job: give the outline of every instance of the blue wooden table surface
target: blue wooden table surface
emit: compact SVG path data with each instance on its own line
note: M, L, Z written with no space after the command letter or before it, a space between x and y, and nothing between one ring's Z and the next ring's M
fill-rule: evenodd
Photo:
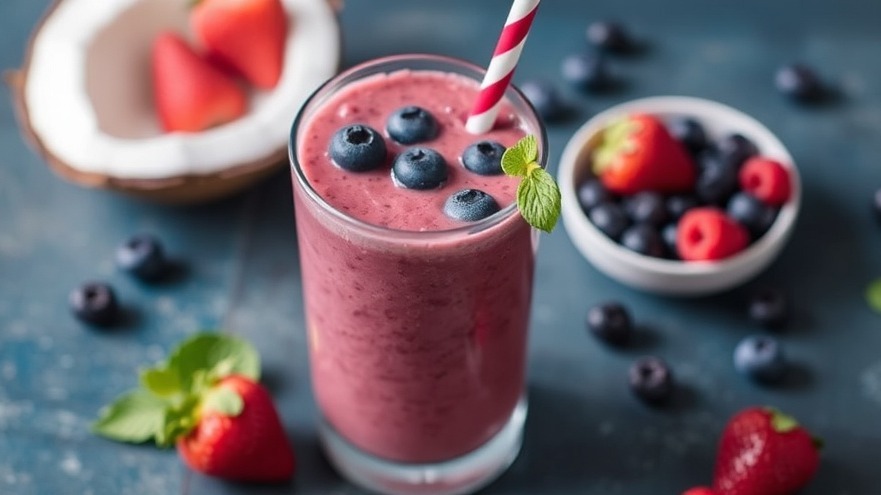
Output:
M869 215L869 197L881 183L881 3L870 0L739 2L620 0L613 2L549 0L543 4L520 65L516 79L543 77L561 84L558 67L564 54L583 49L583 30L590 19L622 18L651 48L641 57L614 61L625 84L620 91L596 97L566 91L577 112L571 120L550 128L552 168L570 134L590 115L618 102L646 95L678 94L708 97L740 108L765 123L789 146L802 170L805 193L803 213L793 240L772 268L749 285L717 297L692 300L668 299L634 292L604 277L582 259L560 227L541 244L531 331L529 383L531 406L524 449L516 463L486 494L673 495L710 478L717 436L728 415L747 405L772 404L793 413L826 441L821 470L804 495L875 495L881 490L881 316L870 311L862 295L869 281L881 275L881 230ZM299 272L288 175L283 171L251 191L215 204L183 208L149 205L111 194L80 189L56 179L20 138L9 99L0 97L0 494L360 494L336 476L318 451L314 426L315 407L308 382ZM256 488L224 483L186 471L172 451L111 443L91 435L87 428L101 405L136 384L135 369L160 359L173 343L201 328L221 329L250 338L264 355L266 382L273 392L299 457L299 474L290 485ZM509 1L351 0L340 18L345 31L345 65L389 53L422 51L448 54L486 63ZM794 321L781 337L795 365L794 378L780 388L759 388L736 375L729 357L738 339L756 330L745 319L744 300L750 288L765 284L782 287L793 297ZM139 230L157 233L188 270L178 282L155 286L140 285L115 270L111 257L117 243ZM126 327L105 333L81 326L68 314L67 292L83 280L106 279L116 287L129 315ZM585 334L583 319L589 305L608 298L624 301L649 331L637 347L613 353ZM671 363L684 391L672 407L655 411L638 404L626 387L626 369L641 354L661 355ZM787 102L773 89L773 71L781 64L797 59L814 64L841 92L837 103L805 110ZM28 32L49 1L3 0L0 4L0 69L20 65Z

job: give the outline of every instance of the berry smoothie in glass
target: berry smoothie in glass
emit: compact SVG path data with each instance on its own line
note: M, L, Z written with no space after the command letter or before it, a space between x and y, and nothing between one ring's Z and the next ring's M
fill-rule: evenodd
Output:
M546 165L546 137L536 113L516 89L509 88L494 128L476 136L465 131L465 120L478 91L483 69L455 59L428 55L401 55L368 62L346 71L322 86L305 104L292 127L291 154L295 208L313 389L321 416L321 441L331 461L346 478L375 491L393 494L466 494L488 483L507 468L519 452L526 409L524 394L527 338L537 234L521 216L516 203L518 178L502 174L499 162L504 151L529 133L538 139L538 165Z

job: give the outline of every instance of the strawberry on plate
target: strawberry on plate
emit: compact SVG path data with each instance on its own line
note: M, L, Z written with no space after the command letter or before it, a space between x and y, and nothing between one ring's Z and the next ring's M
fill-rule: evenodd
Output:
M713 491L718 495L791 495L806 485L813 477L819 466L819 442L793 418L775 409L755 407L741 411L732 418L724 429L717 456L713 485Z
M593 152L593 172L607 189L617 194L628 195L644 191L667 193L685 192L693 189L696 181L696 168L692 159L682 144L671 136L664 123L657 117L645 114L634 114L618 120L603 131L601 141Z
M245 92L231 77L202 58L182 39L176 34L166 32L159 35L154 41L152 55L152 66L154 98L161 125L167 131L198 132L233 120L246 113L247 99Z
M208 475L236 481L261 482L278 482L291 478L295 467L294 455L270 395L258 382L260 362L256 350L242 340L216 333L202 333L190 338L179 346L166 361L141 373L141 389L125 394L103 410L93 427L95 433L117 441L141 443L153 440L161 447L176 445L179 455L190 468Z
M196 37L205 48L209 57L240 74L251 83L260 89L272 89L277 85L282 73L285 44L288 25L287 15L280 0L197 0L190 14L190 25Z

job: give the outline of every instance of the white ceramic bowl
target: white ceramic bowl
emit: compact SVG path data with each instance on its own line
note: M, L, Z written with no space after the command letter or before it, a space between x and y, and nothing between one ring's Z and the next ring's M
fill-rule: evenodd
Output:
M638 99L613 107L593 117L576 132L565 148L559 165L558 180L562 194L562 214L565 227L572 241L586 259L602 272L625 285L649 292L668 295L691 296L705 295L726 290L743 283L758 274L774 260L787 241L795 224L801 203L801 183L791 155L782 143L763 125L748 115L719 103L698 98L669 96ZM723 260L712 262L687 262L649 257L627 250L606 236L594 226L580 208L576 189L581 180L589 174L589 154L594 137L614 119L635 112L654 114L664 119L679 116L693 117L703 124L710 138L716 140L729 133L738 132L753 141L762 155L774 158L790 168L792 185L791 199L781 209L777 218L768 232L742 252Z

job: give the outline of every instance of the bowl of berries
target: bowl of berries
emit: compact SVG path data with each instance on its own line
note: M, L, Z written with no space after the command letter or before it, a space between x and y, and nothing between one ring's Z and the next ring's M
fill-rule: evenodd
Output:
M800 208L801 194L800 179L791 154L775 135L755 119L735 109L713 101L688 97L653 97L620 104L593 117L576 132L562 153L558 174L563 203L562 216L568 235L584 257L603 273L624 284L640 290L667 295L696 296L719 292L738 286L761 272L774 260L791 235Z

